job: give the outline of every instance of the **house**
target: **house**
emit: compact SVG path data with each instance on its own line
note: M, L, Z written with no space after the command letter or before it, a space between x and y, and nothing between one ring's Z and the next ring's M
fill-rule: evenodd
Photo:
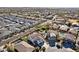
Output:
M54 47L55 45L56 40L56 36L55 31L49 30L47 33L47 40L49 44L49 46Z
M57 18L57 20L56 18L54 22L58 24L65 24L66 20L65 22L65 19L61 18Z
M69 27L66 25L61 25L59 29L62 31L68 31Z
M55 30L59 29L60 26L57 24L53 24L52 28L53 26L53 30L54 28Z
M72 34L77 35L78 31L76 29L72 28L70 28L68 32Z
M67 20L71 23L72 23L72 26L79 26L79 22L78 24L79 19L71 19Z
M0 40L5 39L11 36L10 34L13 32L9 31L5 28L1 28L0 31Z
M79 27L79 23L72 23L72 26L77 27Z
M79 31L79 27L72 27L77 31Z
M66 33L64 38L63 45L65 48L75 48L76 37L74 35L67 33Z
M19 52L32 52L34 49L34 47L27 43L28 42L22 41L20 42L15 45L15 49Z
M34 46L35 47L42 47L44 44L44 40L42 35L36 32L33 33L28 36L28 43Z
M53 15L49 15L44 18L48 19L52 19L53 17Z

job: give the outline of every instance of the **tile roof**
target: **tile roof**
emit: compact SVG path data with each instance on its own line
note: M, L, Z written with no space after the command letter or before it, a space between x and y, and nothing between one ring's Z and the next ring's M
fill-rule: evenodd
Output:
M34 47L30 45L26 42L23 41L21 42L17 44L16 43L15 49L16 49L20 52L32 52L34 48Z

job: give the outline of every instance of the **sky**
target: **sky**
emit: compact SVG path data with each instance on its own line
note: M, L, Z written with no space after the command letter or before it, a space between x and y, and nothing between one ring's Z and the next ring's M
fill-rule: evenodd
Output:
M79 0L0 0L0 7L79 7Z

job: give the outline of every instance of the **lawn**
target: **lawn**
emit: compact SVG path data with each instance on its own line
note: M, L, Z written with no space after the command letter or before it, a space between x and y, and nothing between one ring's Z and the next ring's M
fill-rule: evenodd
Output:
M38 25L37 27L36 25L37 31L42 31L40 32L44 31L47 31L49 27L46 25Z
M28 36L24 36L20 39L23 41L27 42L28 38Z

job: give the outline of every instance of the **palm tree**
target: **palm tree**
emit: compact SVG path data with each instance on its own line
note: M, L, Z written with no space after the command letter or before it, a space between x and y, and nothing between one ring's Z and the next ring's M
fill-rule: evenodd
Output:
M8 52L15 52L14 44L9 42L5 45L4 49L5 48L6 48Z
M44 52L45 52L46 48L44 47L43 46L41 50Z
M41 50L37 47L31 52L39 52Z

